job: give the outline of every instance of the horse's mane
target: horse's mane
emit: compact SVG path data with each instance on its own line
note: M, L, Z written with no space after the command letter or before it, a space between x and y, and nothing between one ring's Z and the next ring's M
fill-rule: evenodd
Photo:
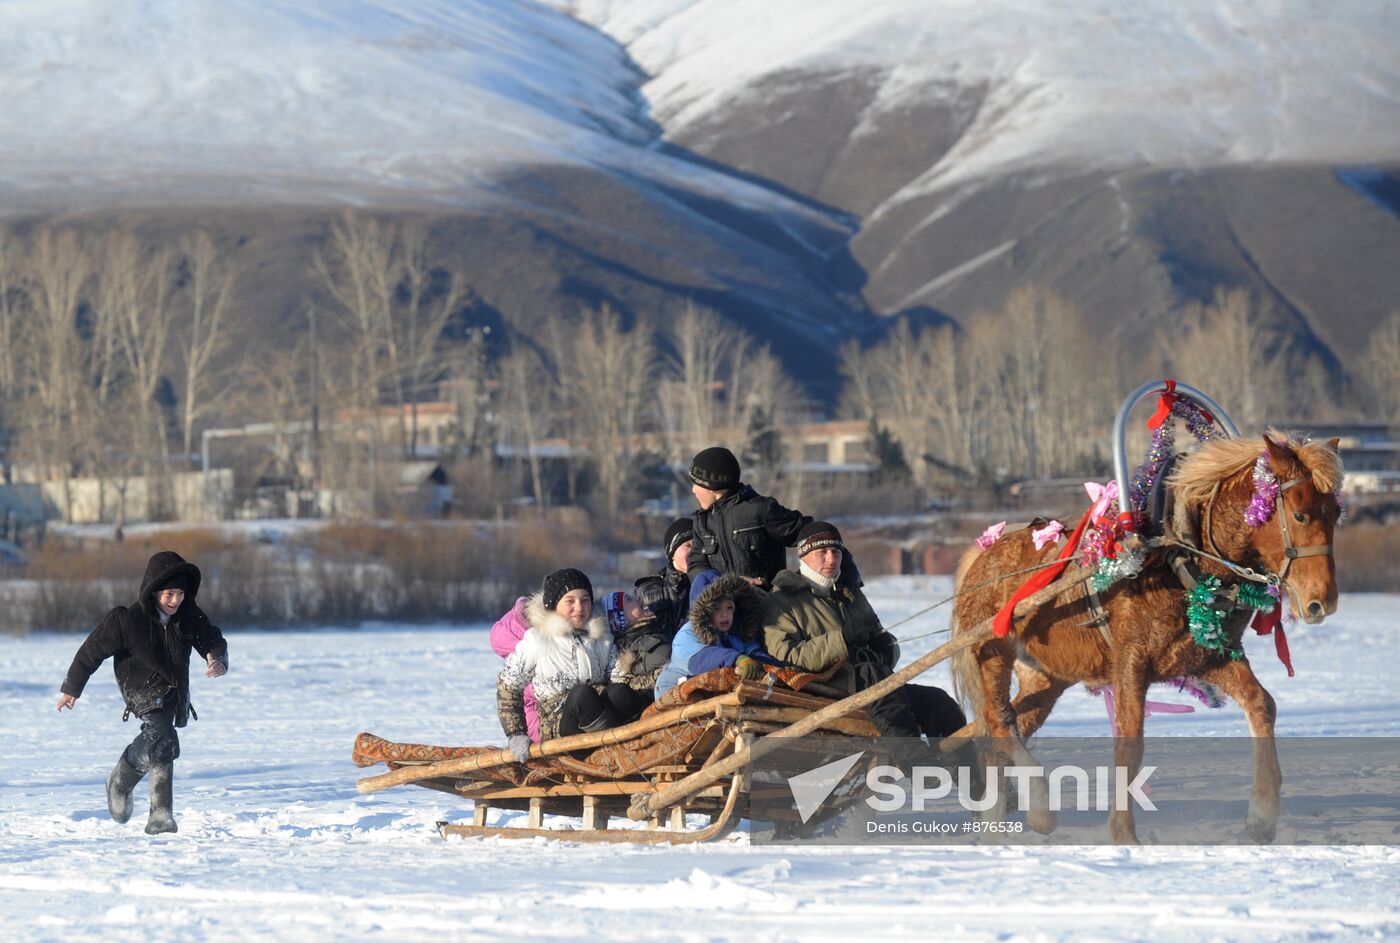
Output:
M1230 439L1221 437L1207 441L1179 462L1169 481L1178 499L1194 503L1204 501L1215 487L1251 470L1264 448L1262 441L1257 437ZM1314 485L1320 492L1335 492L1343 479L1343 465L1337 450L1327 443L1305 440L1301 435L1270 429L1267 434L1271 440L1291 450L1304 470L1310 474ZM1291 472L1279 477L1294 477Z

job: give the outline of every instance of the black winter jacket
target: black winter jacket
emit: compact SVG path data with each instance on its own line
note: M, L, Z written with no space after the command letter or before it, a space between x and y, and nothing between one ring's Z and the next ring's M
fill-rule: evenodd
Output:
M671 659L671 644L674 631L669 629L657 618L640 620L615 639L619 651L618 659L610 680L627 685L636 691L653 691L660 673Z
M150 558L135 605L112 608L90 634L73 659L60 691L76 698L81 695L89 679L105 659L112 656L117 683L129 710L138 716L159 708L174 709L176 727L186 726L189 712L189 660L191 649L227 662L227 645L221 633L195 602L201 579L200 570L172 551L161 551ZM183 575L188 583L184 601L167 625L161 623L154 590L176 575Z
M692 574L708 568L732 575L761 578L765 588L771 587L773 578L786 566L786 548L794 545L801 530L813 518L782 506L774 498L760 495L749 485L741 485L736 490L725 495L708 509L694 512L694 532L688 567Z
M655 583L660 586L666 599L666 605L663 612L654 607L660 627L669 640L687 619L690 602L689 598L691 582L688 574L675 569L669 562L655 575L641 578L635 581L635 587L640 591L645 584Z

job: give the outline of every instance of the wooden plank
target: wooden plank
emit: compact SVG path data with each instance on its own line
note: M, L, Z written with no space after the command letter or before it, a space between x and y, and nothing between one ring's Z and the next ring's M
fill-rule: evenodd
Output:
M487 825L488 814L491 807L489 803L481 800L474 801L473 814L473 825L479 827L483 827Z
M686 827L684 804L676 804L670 811L668 826L672 831L679 832L684 831Z
M742 776L735 778L725 797L724 805L715 813L709 826L697 831L665 831L654 829L599 830L556 830L504 827L480 827L439 822L438 827L442 836L457 835L469 837L536 838L599 844L690 844L716 840L728 834L739 823L738 798L743 790Z
M543 820L543 801L539 798L530 798L528 817L528 827L535 829L541 829Z
M741 723L753 721L784 727L810 716L813 712L804 708L746 705L738 707L723 706L718 712L719 718L726 723ZM863 718L837 717L822 723L818 729L854 736L879 736L878 728Z
M523 787L506 786L484 787L460 791L461 797L476 800L551 798L563 798L625 796L655 792L657 786L648 782L628 782L602 783ZM699 792L699 796L719 797L723 795L723 786L717 786L710 790Z
M670 710L609 730L552 739L532 745L530 756L534 759L622 743L680 722L714 715L717 707L739 704L737 692L729 693ZM456 776L517 761L509 749L500 749L468 757L456 758L423 765L402 766L389 772L359 779L357 788L360 793L374 793L394 786L442 776Z

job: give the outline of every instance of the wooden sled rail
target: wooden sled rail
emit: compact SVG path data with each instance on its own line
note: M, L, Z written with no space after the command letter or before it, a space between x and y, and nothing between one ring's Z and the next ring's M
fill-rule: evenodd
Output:
M530 757L534 759L618 744L686 720L713 717L721 706L737 707L741 703L739 691L735 691L703 701L653 715L623 726L603 731L551 739L531 746ZM356 789L361 793L374 793L402 784L445 776L454 776L516 762L514 754L507 747L497 751L421 765L404 766L396 770L360 779Z
M635 820L646 819L721 779L743 769L756 755L760 756L778 747L777 740L807 736L831 721L865 707L912 680L938 663L987 639L993 632L994 617L985 620L969 633L949 641L872 686L812 713L792 725L766 735L755 744L738 751L726 759L654 793L634 795L627 817ZM1053 583L1023 600L1015 607L1014 614L1023 614L1049 601L1088 578L1092 574L1086 568L1071 566L1068 573Z

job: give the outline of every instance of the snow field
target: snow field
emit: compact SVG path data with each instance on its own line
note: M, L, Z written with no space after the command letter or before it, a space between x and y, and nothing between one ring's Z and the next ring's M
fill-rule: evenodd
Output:
M7 940L552 940L763 940L970 939L976 940L1385 939L1400 933L1393 889L1400 874L1400 851L1393 847L1027 848L752 847L745 830L716 845L680 848L439 839L434 821L468 819L471 803L410 786L362 797L353 785L364 774L348 761L354 735L362 729L395 739L442 743L503 743L494 714L494 676L501 662L489 648L485 624L463 627L376 626L350 630L230 633L231 671L224 679L191 679L199 720L182 731L175 792L180 834L152 839L143 834L146 786L137 789L137 813L125 827L109 821L102 792L105 777L137 725L120 723L121 704L108 666L95 675L74 713L54 713L58 685L81 637L48 635L0 639L0 706L7 756L0 773L0 912L7 916ZM1349 596L1325 626L1292 628L1295 679L1285 679L1267 638L1247 641L1254 664L1280 704L1279 734L1395 735L1399 726L1390 668L1400 656L1396 597ZM896 578L872 581L871 600L889 624L947 595L946 578ZM1101 700L1076 689L1064 697L1046 733L1101 735L1107 730ZM1149 732L1245 735L1243 715L1233 707L1149 720ZM946 606L901 628L907 661L943 639L912 637L946 625ZM1158 689L1156 700L1185 700Z

